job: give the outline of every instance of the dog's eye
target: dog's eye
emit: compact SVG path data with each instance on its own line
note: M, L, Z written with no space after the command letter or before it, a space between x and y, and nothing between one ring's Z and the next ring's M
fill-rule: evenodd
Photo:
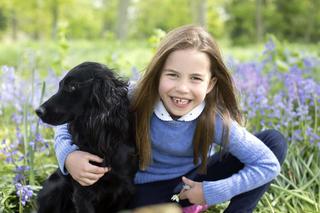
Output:
M77 85L74 83L68 83L70 84L66 85L65 90L68 92L73 92L77 89Z
M69 88L70 91L72 92L76 90L76 86L74 85L70 85Z

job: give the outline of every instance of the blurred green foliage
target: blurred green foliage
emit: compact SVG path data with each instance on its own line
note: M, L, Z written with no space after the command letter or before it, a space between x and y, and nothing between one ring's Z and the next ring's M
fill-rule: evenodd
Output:
M273 34L282 40L305 42L318 42L320 35L320 12L320 0L309 0L305 1L293 0L289 2L280 0L217 0L213 1L205 0L150 0L146 1L138 0L49 0L45 1L35 0L24 1L14 0L0 0L0 36L4 41L9 40L29 39L38 40L58 39L59 26L65 25L67 39L106 39L115 38L144 39L150 37L156 28L167 31L181 25L194 23L207 27L208 31L217 38L228 38L235 44L245 44L259 42L268 34Z
M271 33L281 40L305 42L318 42L320 35L320 16L318 11L320 10L320 0L314 0L303 1L295 0L287 1L275 0L230 0L226 5L226 11L230 16L226 23L230 37L236 44L240 44L249 43L257 40L257 24L261 29L263 34ZM258 9L260 6L260 14Z

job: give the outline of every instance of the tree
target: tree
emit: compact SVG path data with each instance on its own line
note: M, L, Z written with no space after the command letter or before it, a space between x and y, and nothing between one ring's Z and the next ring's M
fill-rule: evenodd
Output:
M197 24L206 28L207 28L207 9L206 0L190 0L191 2L191 9L193 16L193 23Z
M18 27L18 20L17 15L20 11L20 7L19 6L15 7L14 5L18 3L18 1L16 0L4 0L0 2L0 6L1 6L3 13L7 14L6 22L8 27L9 32L10 30L10 35L12 40L16 40L17 39Z
M154 30L158 28L163 30L168 31L178 26L192 23L192 14L190 8L189 0L174 0L176 1L168 0L161 0L163 1L155 0L150 0L146 1L138 1L135 5L135 15L133 18L133 24L135 27L132 32L133 35L137 37L147 37L151 36L154 32Z
M58 28L59 14L59 1L57 0L51 0L49 3L50 13L52 18L51 27L51 37L54 41L57 37Z
M7 23L7 18L4 13L4 11L1 7L0 9L0 31L2 31L6 29L7 25L6 21Z
M263 19L262 8L263 4L262 0L256 0L256 9L255 7L256 14L256 18L255 16L256 22L256 38L257 42L261 42L263 38Z
M102 22L100 36L105 36L105 34L111 34L111 32L114 36L116 29L116 24L115 22L117 15L118 1L116 0L102 0L101 3L102 3L101 8L102 18Z
M227 33L225 29L226 13L224 6L225 2L225 0L217 0L213 1L207 1L206 3L207 19L206 23L207 27L207 29L214 37L219 38L224 37L228 34Z
M252 38L255 38L256 34L255 29L255 5L251 0L249 4L247 0L234 0L229 2L226 6L227 11L229 15L229 18L226 23L227 27L229 31L229 34L233 42L237 44L244 44L250 41L252 42Z
M118 8L118 12L116 28L116 36L118 39L123 40L127 35L127 31L128 23L127 25L128 19L127 21L128 15L128 10L130 2L130 0L119 0Z
M279 18L276 23L273 23L275 26L280 27L275 29L278 35L282 38L284 38L290 41L308 41L306 42L315 41L319 41L320 31L319 33L320 17L319 12L320 8L320 4L319 0L306 0L308 1L291 0L289 4L280 0L276 0L275 3L276 8L276 12L279 14Z

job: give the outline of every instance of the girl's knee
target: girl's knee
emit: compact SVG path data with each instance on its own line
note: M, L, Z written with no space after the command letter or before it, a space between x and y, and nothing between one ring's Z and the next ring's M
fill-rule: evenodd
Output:
M278 159L280 163L281 164L282 164L285 158L287 152L287 148L288 148L287 142L283 134L278 131L273 129L269 129L262 132L262 133L264 136L262 140L269 148L275 155Z

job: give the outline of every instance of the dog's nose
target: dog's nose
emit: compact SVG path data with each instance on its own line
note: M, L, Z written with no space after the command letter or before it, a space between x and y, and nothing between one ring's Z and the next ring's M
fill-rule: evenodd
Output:
M35 110L36 113L39 117L43 117L45 114L45 108L44 107L40 107Z

